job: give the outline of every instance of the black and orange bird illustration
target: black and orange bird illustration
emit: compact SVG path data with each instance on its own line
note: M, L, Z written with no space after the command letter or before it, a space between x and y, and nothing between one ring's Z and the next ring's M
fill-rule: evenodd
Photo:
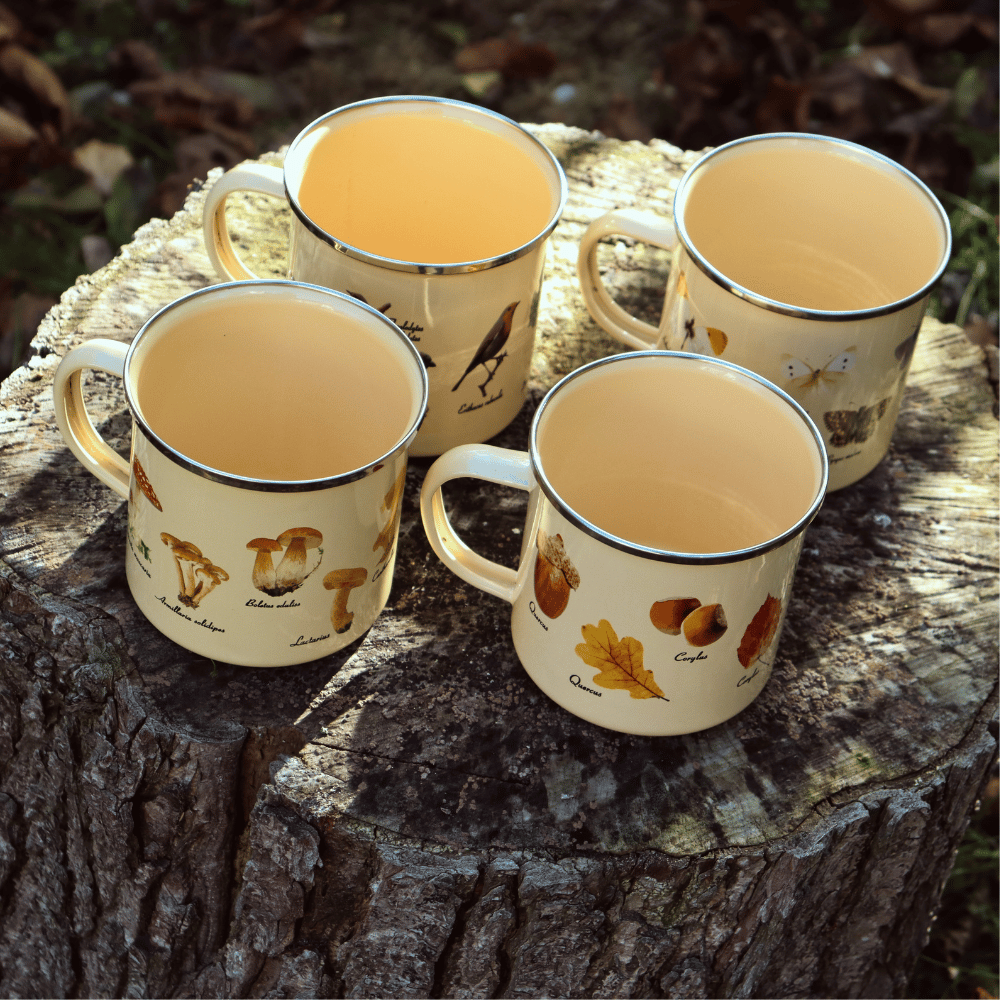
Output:
M488 378L479 386L482 396L486 396L485 386L492 380L506 353L499 353L507 341L511 331L513 315L520 302L516 301L509 304L487 333L465 371L451 391L456 391L465 379L480 364L488 371ZM491 361L496 362L491 369L487 363Z

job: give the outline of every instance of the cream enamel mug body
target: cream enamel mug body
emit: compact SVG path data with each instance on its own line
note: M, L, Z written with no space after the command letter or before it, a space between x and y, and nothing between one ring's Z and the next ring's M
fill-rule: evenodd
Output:
M426 404L426 377L417 351L393 324L375 310L328 289L285 281L260 281L210 286L168 305L147 321L130 345L98 338L73 348L60 363L54 382L55 419L67 444L86 469L127 500L126 578L139 609L159 631L183 647L211 659L245 666L275 667L315 660L356 640L370 627L386 603L393 575L407 453ZM87 413L81 380L88 368L121 377L134 424L128 460L102 441ZM369 407L355 418L344 412L350 382ZM321 427L309 428L294 411L296 395L318 404L309 417ZM341 385L328 399L307 387L306 369L313 385Z
M564 378L544 399L533 421L528 454L474 444L453 449L434 462L422 486L421 511L427 537L440 559L463 580L512 604L511 629L515 651L528 674L549 697L580 718L614 730L647 735L674 735L707 729L731 717L753 702L770 676L805 530L820 507L827 484L828 465L819 435L807 414L782 391L750 372L716 360L672 352L638 352L595 361ZM522 555L516 568L500 566L468 548L450 527L441 487L458 477L478 478L529 491Z
M349 293L383 312L407 334L424 359L429 381L429 410L410 452L414 455L436 455L457 444L484 441L507 426L523 406L533 347L547 238L561 215L567 192L563 171L549 150L531 134L507 118L477 106L438 98L409 96L369 100L334 110L306 127L292 143L281 168L249 162L230 169L209 192L203 213L206 248L218 274L231 279L255 278L235 253L225 224L226 198L235 191L253 191L287 199L292 210L289 277ZM440 167L459 171L451 179L415 174L434 147L420 155L411 145L434 138L423 133L436 129L454 143L455 155L444 155ZM313 194L334 170L367 154L372 159L359 175L328 182L330 206ZM458 188L468 172L483 173L459 205ZM362 130L374 130L375 152L354 139ZM505 197L511 206L505 214L487 215ZM433 214L433 197L440 197L449 211ZM497 155L510 157L511 170L498 170ZM409 219L430 201L431 215ZM373 185L361 194L362 181Z
M830 464L830 489L850 485L871 471L888 450L902 398L905 380L930 291L950 257L951 237L946 213L925 184L895 162L856 144L809 134L766 134L735 141L709 152L683 176L674 198L673 222L632 210L613 211L593 221L581 241L578 264L581 289L590 313L601 326L631 348L659 347L721 358L759 373L790 394L810 413L825 440ZM675 250L658 329L632 316L613 301L599 276L597 254L599 241L618 235Z

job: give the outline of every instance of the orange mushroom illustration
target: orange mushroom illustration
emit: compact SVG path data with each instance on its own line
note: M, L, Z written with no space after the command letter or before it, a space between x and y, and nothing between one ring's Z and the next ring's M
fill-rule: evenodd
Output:
M256 556L252 572L252 581L255 588L263 592L273 596L276 585L276 573L272 553L282 551L282 546L276 539L264 538L256 538L247 543L246 548L255 552Z
M163 508L155 493L143 468L137 457L133 459L132 467L136 482L142 492L156 509L162 512ZM130 500L134 498L130 489Z
M187 607L197 607L205 597L220 584L229 579L228 573L205 557L197 546L192 543L181 540L166 532L160 532L161 541L170 548L175 561L179 585L178 600Z
M279 596L298 589L309 575L317 568L322 559L322 534L315 529L308 527L290 528L278 535L276 541L286 551L275 571L275 583L273 596Z
M392 552L401 513L401 501L405 483L406 467L405 462L393 485L386 494L381 505L382 511L389 514L388 520L379 533L372 547L373 552L380 548L383 550L375 567L382 566L388 559Z
M361 567L330 571L323 580L323 584L326 589L336 591L334 601L331 610L331 622L336 633L341 634L349 630L353 622L355 612L347 610L347 604L351 591L365 583L368 575L367 568Z

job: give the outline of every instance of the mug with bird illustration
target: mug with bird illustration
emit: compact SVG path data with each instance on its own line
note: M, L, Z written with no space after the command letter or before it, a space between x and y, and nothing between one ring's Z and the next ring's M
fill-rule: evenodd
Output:
M512 422L525 402L547 239L562 214L568 189L560 164L542 142L515 122L486 109L457 101L430 97L408 96L367 100L331 111L304 129L292 143L281 167L248 162L232 168L210 189L204 211L204 235L210 258L221 276L236 279L254 278L233 248L224 217L228 195L251 190L287 200L292 211L289 277L343 291L378 310L399 326L421 354L431 386L427 413L410 453L434 456L458 444L485 441Z

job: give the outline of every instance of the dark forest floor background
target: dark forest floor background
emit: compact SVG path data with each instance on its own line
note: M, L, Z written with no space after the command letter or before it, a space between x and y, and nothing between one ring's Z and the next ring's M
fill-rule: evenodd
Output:
M145 220L177 211L192 181L290 141L304 125L327 110L366 97L408 93L453 97L486 105L521 122L564 122L626 140L660 138L690 150L761 131L798 130L836 135L872 147L903 163L931 186L950 214L955 240L954 259L932 298L931 314L960 326L987 351L996 382L998 285L998 29L996 0L491 0L75 0L10 0L0 4L0 380L30 356L29 342L41 317L76 278L105 264ZM995 780L964 842L929 944L911 980L910 997L997 997L997 801Z

